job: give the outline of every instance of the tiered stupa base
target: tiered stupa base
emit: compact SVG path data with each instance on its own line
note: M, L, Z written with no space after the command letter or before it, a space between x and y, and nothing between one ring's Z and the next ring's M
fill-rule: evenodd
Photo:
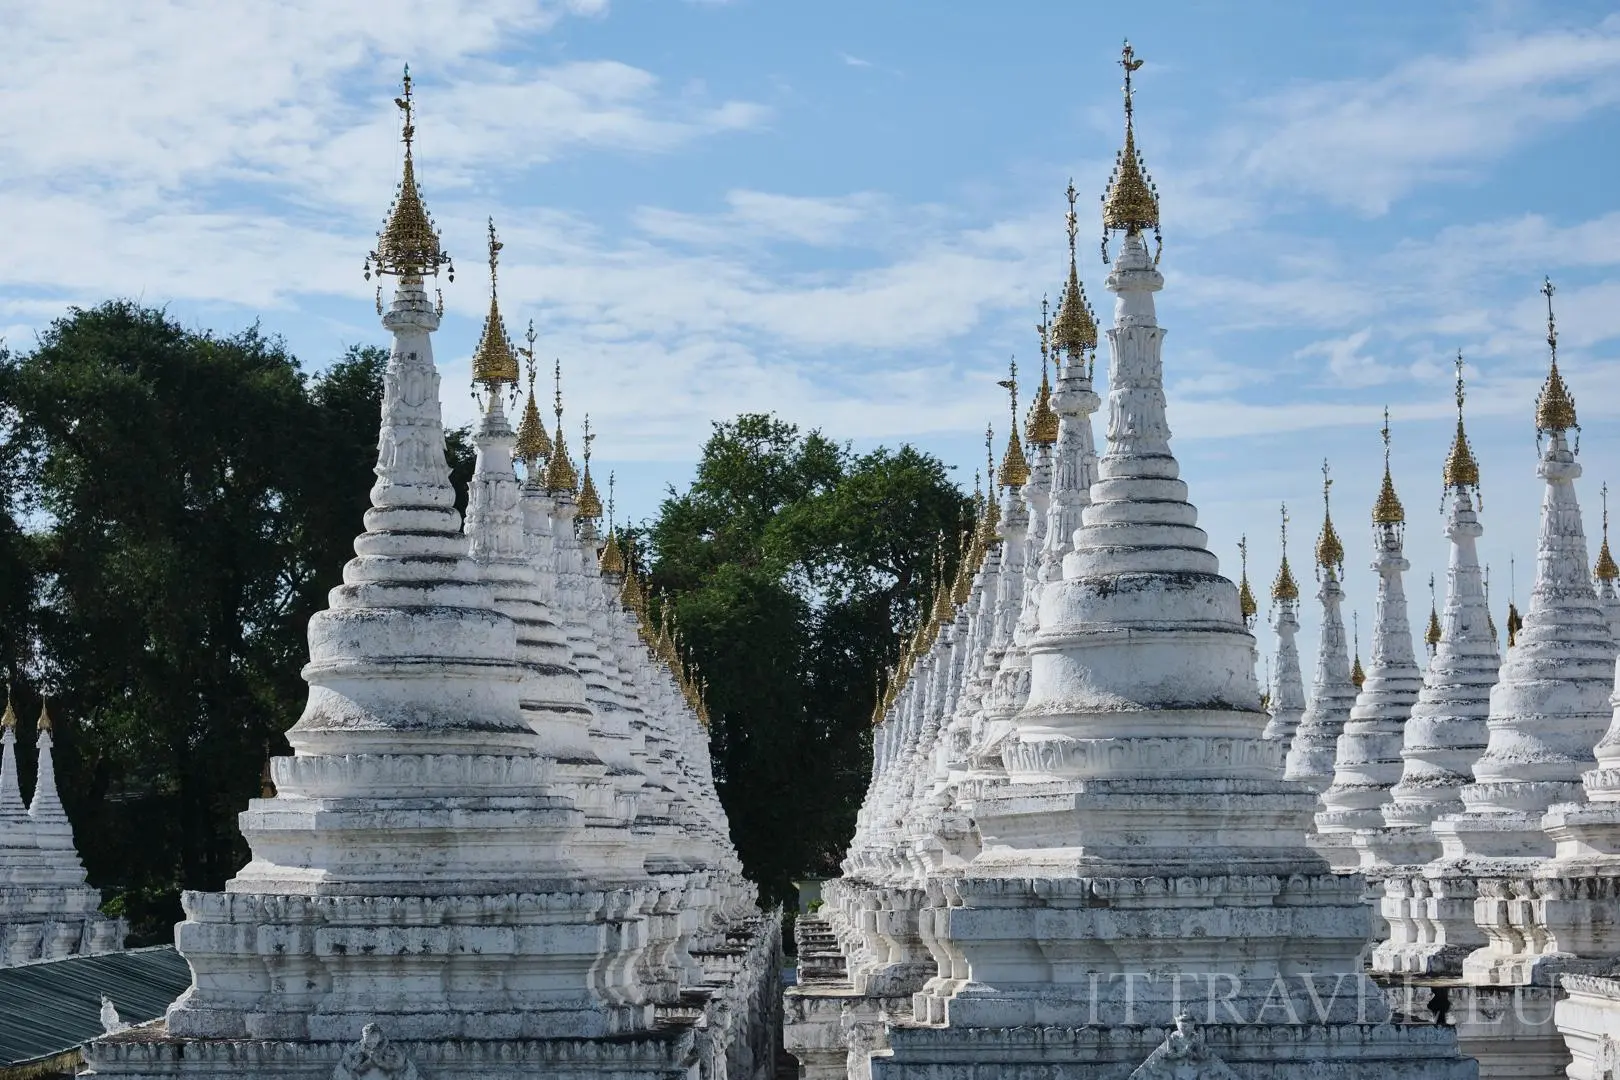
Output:
M126 921L106 917L99 912L101 891L87 886L0 885L0 968L41 960L54 960L76 955L121 952L128 929Z

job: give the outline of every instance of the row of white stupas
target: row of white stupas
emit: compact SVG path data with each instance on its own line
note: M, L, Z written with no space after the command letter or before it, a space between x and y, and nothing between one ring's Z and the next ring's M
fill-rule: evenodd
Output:
M1114 294L1105 449L1094 452L1093 358L1099 335L1076 272L1074 190L1069 190L1069 274L1055 318L1040 331L1057 377L1043 380L1027 419L1028 458L1014 428L993 490L955 576L907 644L875 714L873 775L840 879L824 885L825 909L799 923L801 984L787 993L786 1041L809 1077L1274 1078L1447 1078L1482 1077L1564 1077L1612 1077L1620 1014L1620 952L1620 719L1610 726L1616 657L1614 567L1604 548L1595 592L1575 498L1574 409L1554 357L1535 415L1546 488L1534 595L1504 664L1499 660L1476 556L1478 473L1462 424L1459 366L1457 442L1445 465L1452 564L1432 662L1418 669L1402 591L1404 515L1387 471L1373 519L1380 590L1371 664L1357 688L1340 615L1343 548L1329 519L1318 547L1324 626L1313 697L1307 706L1295 643L1299 590L1285 559L1273 592L1278 662L1265 700L1257 683L1253 593L1220 575L1170 451L1154 295L1164 284L1144 234L1158 231L1159 204L1134 144L1131 74L1140 63L1125 48L1125 142L1103 203L1105 237L1122 236L1105 287ZM1380 914L1367 900L1368 882L1385 893Z
M239 819L253 857L220 894L186 893L176 944L192 968L193 984L169 1009L162 1027L107 1036L86 1049L94 1076L506 1080L525 1078L751 1078L771 1073L780 930L742 876L712 779L703 702L682 672L667 630L647 627L643 593L614 536L596 533L602 509L587 461L582 484L565 446L559 391L555 434L545 432L534 397L531 333L528 401L515 431L503 410L519 383L519 355L504 327L493 280L500 246L490 225L491 306L472 362L482 410L465 524L453 505L431 336L441 321L424 279L449 263L414 179L411 84L406 72L403 181L367 268L398 282L381 320L394 339L386 371L375 485L354 558L310 627L309 703L288 736L294 755L272 760L274 796L255 800Z
M121 951L128 928L124 921L100 914L101 893L87 884L87 875L75 847L71 826L59 798L54 774L52 725L47 706L42 706L36 729L37 770L33 794L26 806L22 800L15 752L17 717L9 696L0 719L0 967L83 954Z

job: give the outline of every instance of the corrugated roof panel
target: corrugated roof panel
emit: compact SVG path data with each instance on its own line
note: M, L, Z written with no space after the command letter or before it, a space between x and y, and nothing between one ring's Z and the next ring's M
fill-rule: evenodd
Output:
M14 1063L66 1051L104 1033L99 1015L103 993L111 999L124 1022L134 1024L158 1018L191 983L189 966L173 947L167 945L110 954L79 956L0 969L0 1063Z

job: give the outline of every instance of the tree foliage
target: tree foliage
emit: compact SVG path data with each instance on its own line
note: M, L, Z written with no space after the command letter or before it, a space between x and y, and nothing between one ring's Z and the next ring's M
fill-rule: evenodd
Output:
M652 585L672 604L689 656L709 682L710 734L717 781L744 867L767 898L788 899L796 877L835 874L869 776L874 674L897 657L897 634L913 624L933 593L941 537L950 552L972 509L939 460L908 446L861 453L768 415L750 414L714 426L689 490L671 493L645 531Z

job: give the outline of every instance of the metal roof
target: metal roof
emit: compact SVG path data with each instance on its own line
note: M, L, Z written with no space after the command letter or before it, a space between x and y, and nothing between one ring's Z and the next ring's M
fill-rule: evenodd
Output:
M191 983L189 966L170 944L116 953L71 957L0 969L0 1067L68 1051L104 1033L100 1016L102 994L110 998L125 1023L142 1023L162 1016L168 1007Z

